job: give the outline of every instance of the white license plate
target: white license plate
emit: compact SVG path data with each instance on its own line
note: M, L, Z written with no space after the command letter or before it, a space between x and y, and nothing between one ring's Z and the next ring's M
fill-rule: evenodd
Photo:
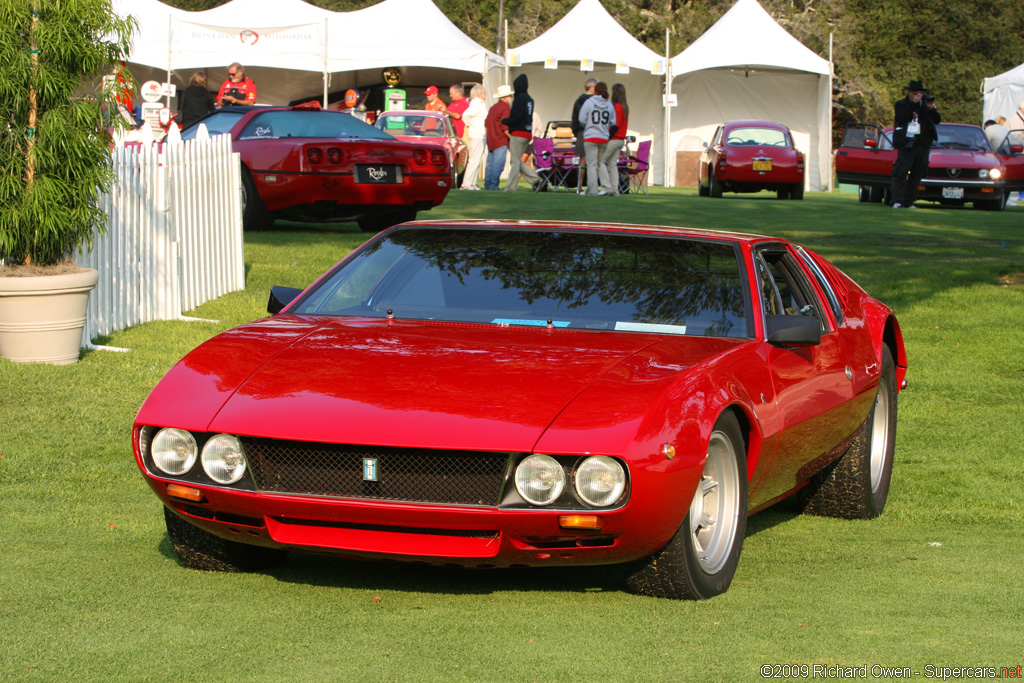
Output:
M964 188L960 187L942 187L942 199L963 199L964 195Z

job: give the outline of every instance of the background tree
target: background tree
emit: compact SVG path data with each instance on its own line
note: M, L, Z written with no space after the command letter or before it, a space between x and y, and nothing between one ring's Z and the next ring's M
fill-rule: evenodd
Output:
M89 243L95 230L103 229L103 214L98 205L98 191L114 180L110 168L109 138L104 129L105 96L78 96L88 79L98 80L128 55L133 22L114 13L110 0L0 0L0 169L0 254L11 264L53 265L67 257L76 247Z

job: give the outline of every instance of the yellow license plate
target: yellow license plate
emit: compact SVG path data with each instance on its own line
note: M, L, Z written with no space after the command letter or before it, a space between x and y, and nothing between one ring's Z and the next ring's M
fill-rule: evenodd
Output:
M754 159L752 162L752 167L754 171L772 171L772 159Z

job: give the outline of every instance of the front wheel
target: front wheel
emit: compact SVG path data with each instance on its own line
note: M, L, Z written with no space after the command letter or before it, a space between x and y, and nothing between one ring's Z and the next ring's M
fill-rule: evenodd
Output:
M666 546L643 561L641 565L627 577L627 586L634 592L656 597L696 600L707 599L724 592L729 586L738 566L747 520L747 474L744 440L735 414L726 413L719 418L710 437L703 472L682 525Z
M166 507L164 507L165 521L169 539L175 552L184 567L193 569L230 572L245 572L271 568L280 565L287 558L287 551L235 542L220 538L192 525Z
M849 519L868 519L878 516L884 510L890 486L895 444L897 416L897 391L895 366L889 347L883 346L882 371L873 408L859 429L852 444L840 459L817 475L798 495L798 500L803 503L803 512L808 514Z

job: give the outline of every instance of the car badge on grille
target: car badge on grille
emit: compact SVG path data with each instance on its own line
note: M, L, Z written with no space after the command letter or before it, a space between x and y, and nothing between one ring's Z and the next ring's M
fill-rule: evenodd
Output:
M363 466L363 481L377 481L378 477L377 458L363 458L362 462Z
M958 168L947 168L947 173L950 177L957 178L960 174L962 169Z

